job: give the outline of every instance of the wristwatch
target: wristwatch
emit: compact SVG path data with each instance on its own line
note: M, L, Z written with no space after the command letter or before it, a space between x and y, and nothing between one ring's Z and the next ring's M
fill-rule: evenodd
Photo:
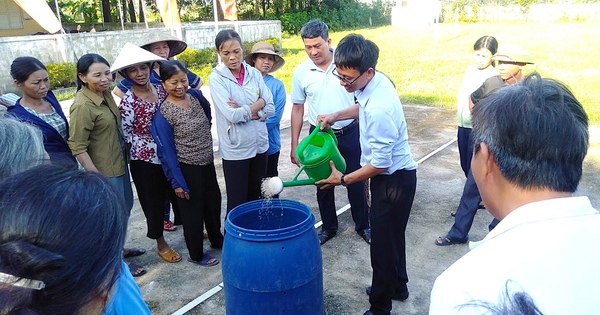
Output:
M347 187L347 184L344 180L345 175L342 175L340 181L341 181L341 185L344 187Z

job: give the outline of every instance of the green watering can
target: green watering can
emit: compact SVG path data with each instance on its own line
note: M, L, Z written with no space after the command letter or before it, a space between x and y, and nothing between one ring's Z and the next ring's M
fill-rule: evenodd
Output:
M284 187L307 185L313 185L317 181L328 178L331 174L331 169L329 161L333 161L337 170L344 173L346 169L346 163L337 146L338 142L331 128L326 132L320 131L321 121L312 132L311 134L301 141L296 150L296 155L299 162L302 166L294 178L290 181L283 182ZM303 170L309 178L306 179L298 179Z

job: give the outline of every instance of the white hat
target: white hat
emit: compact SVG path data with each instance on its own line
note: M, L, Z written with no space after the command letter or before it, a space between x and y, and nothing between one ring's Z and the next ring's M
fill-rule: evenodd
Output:
M159 61L165 61L167 60L150 52L137 46L130 43L126 43L120 52L110 69L111 72L115 72L123 70L131 66L144 63L149 63Z
M254 60L253 62L254 57L258 54L268 54L274 56L274 63L269 73L276 71L284 65L285 61L279 54L275 52L273 45L267 42L258 42L253 45L251 53L245 57L245 62L254 67Z

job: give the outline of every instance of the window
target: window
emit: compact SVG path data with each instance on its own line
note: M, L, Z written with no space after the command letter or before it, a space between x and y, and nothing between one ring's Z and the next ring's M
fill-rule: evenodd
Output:
M0 29L22 29L23 25L21 17L21 11L18 5L12 0L0 0Z

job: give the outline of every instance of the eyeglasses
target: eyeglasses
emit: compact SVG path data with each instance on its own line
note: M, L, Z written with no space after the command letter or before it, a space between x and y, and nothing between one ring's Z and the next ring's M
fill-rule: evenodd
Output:
M353 80L351 81L346 80L345 78L341 77L337 71L337 69L333 69L332 74L341 81L342 81L347 85L349 86L356 82L365 72L360 73L360 75Z

